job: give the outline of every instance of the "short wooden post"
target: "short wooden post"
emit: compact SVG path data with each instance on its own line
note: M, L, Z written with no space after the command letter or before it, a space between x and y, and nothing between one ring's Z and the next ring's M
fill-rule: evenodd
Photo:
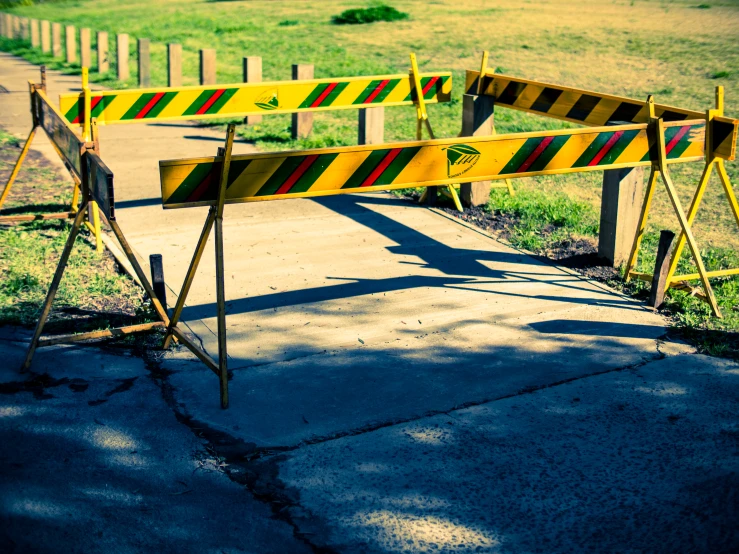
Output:
M10 38L9 34L11 26L10 25L10 14L2 13L0 16L0 36L6 38Z
M14 16L13 27L13 38L16 40L22 40L22 25L20 16Z
M494 112L494 97L486 95L474 95L464 94L463 99L463 111L462 136L489 136L493 134ZM490 200L491 181L479 181L468 183L462 183L460 190L461 201L467 206L479 206L484 205Z
M638 225L644 194L643 168L624 168L603 171L603 180L598 255L612 265L618 267L627 261Z
M150 39L138 39L137 45L138 47L138 78L140 87L149 87L151 83L150 74Z
M38 48L40 45L40 39L39 20L35 19L31 19L31 46L34 48Z
M62 56L61 33L62 27L60 23L52 23L52 53L55 58L61 58Z
M262 83L262 58L257 56L243 57L243 82L248 83ZM261 115L256 115L252 116L247 116L243 119L245 124L254 124L261 123L263 119Z
M168 87L178 87L182 86L182 46L179 44L171 43L167 45L168 57Z
M213 85L217 83L216 70L216 49L200 49L200 85Z
M22 18L21 23L21 37L24 42L28 43L30 40L30 18Z
M129 38L128 34L123 33L116 35L116 55L117 77L118 81L125 81L130 77L129 64Z
M384 141L384 106L370 108L365 108L358 110L358 145L365 145L382 144Z
M43 53L51 53L51 35L50 22L47 20L43 20L41 23L41 49Z
M292 120L291 135L294 140L307 137L311 132L313 124L313 114L309 112L292 113ZM314 66L311 64L292 64L292 80L305 80L314 78Z
M164 278L163 259L161 254L151 254L149 258L151 274L152 286L156 297L159 301L165 311L167 310L166 289Z
M97 54L98 74L105 74L109 69L109 50L108 33L104 31L99 31L97 34Z
M671 259L670 254L675 236L674 232L667 230L661 230L658 249L652 281L651 290L648 305L658 309L663 304L666 291L668 287L667 280Z
M76 48L76 30L74 26L68 25L65 30L66 35L65 39L66 47L66 63L72 64L77 61Z
M80 31L80 63L81 67L85 67L89 68L91 65L91 30L88 28L81 28Z

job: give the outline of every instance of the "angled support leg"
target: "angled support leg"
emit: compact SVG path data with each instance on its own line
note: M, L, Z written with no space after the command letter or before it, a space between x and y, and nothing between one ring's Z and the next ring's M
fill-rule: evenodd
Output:
M84 210L80 209L75 217L72 228L66 242L45 300L42 309L40 316L35 329L34 334L21 369L21 373L27 371L30 366L42 332L51 310L52 304L55 297L66 267L84 216Z
M37 127L35 124L28 136L28 137L15 164L13 169L0 197L0 207L1 209L6 199L19 172L23 162L28 153L32 142L36 133Z

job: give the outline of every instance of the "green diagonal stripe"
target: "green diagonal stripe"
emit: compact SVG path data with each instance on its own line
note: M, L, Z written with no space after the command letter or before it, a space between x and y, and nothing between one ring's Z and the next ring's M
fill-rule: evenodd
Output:
M572 164L572 168L586 167L589 163L613 135L615 131L611 132L607 132L599 133L597 136L578 159Z
M366 179L369 175L382 160L389 151L387 148L382 150L374 150L369 155L354 173L350 177L342 187L342 189L355 188L359 187Z
M338 155L338 153L334 154L328 154L320 155L294 185L289 192L292 193L299 193L308 191L310 188L329 166Z
M193 103L184 111L183 115L188 116L195 115L199 109L203 106L218 89L211 89L203 91Z
M116 96L115 95L111 96L107 95L101 97L101 99L96 106L92 109L91 118L98 118L105 109L115 100Z
M668 159L675 159L679 158L691 144L690 138L692 131L695 127L691 127L690 129L681 139L674 147L668 155L667 154Z
M305 158L304 156L295 156L286 158L275 172L259 190L255 196L267 196L275 194L279 188L289 177Z
M166 201L167 204L176 204L184 202L204 179L205 179L212 169L213 163L211 162L197 164L171 196Z
M510 174L515 173L518 169L534 151L544 139L542 138L529 138L525 142L513 156L510 160L498 174Z
M316 86L306 99L299 105L299 109L305 108L309 108L315 101L324 91L328 87L330 83L323 83Z
M547 165L561 149L568 140L569 140L570 136L556 136L549 145L531 165L527 171L531 172L542 171Z
M422 147L407 147L402 149L400 153L396 157L375 182L372 186L385 185L392 184L395 179L407 165L421 148Z
M391 79L385 87L375 98L371 103L372 104L378 103L382 103L385 99L392 91L396 87L400 81L400 79Z
M330 106L343 91L348 85L348 82L341 82L343 83L338 83L336 87L330 92L320 105L322 107Z
M134 119L137 114L152 100L157 93L146 93L141 95L131 107L125 113L121 118L121 120L130 120Z
M66 121L73 122L77 118L83 109L83 101L84 100L80 99L74 103L65 115Z
M353 102L353 105L363 104L366 99L375 89L383 81L379 80L373 80L360 94Z
M225 90L221 96L213 103L206 113L210 115L211 114L218 114L223 107L233 96L237 90L236 88L230 88Z
M608 165L613 164L639 133L639 130L633 130L631 131L625 131L619 139L600 161L598 165Z
M144 119L156 118L171 101L177 96L178 92L167 92L151 110L145 115Z

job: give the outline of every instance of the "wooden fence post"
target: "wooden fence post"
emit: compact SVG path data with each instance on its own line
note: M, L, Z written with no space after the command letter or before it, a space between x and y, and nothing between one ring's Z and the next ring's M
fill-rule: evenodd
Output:
M216 70L216 49L200 49L200 85L213 85L217 83Z
M672 231L666 230L661 230L657 254L648 305L657 309L663 304L665 295L667 288L667 280L671 259L670 254L675 235Z
M34 48L38 48L40 45L40 40L39 21L36 19L31 19L31 46Z
M462 136L489 136L493 134L494 112L494 97L486 95L478 95L463 94L463 111ZM460 199L466 206L477 206L484 205L490 200L491 181L480 181L476 182L462 183L460 189Z
M41 20L41 49L43 53L51 53L51 43L50 22L47 20Z
M109 48L108 33L104 31L99 31L97 34L97 54L98 74L105 74L109 69Z
M602 258L606 259L613 267L618 267L627 261L637 228L644 194L643 167L607 170L603 172L603 179L598 254Z
M66 35L65 39L66 47L66 62L70 64L75 63L77 59L76 52L76 30L74 26L68 25L65 30Z
M182 46L179 44L171 43L167 45L168 57L168 87L178 87L182 86Z
M81 67L85 67L90 68L91 64L91 30L88 28L81 28L80 31L80 63Z
M28 43L30 40L30 18L23 18L21 21L21 37L24 42Z
M358 109L358 145L365 145L382 144L384 141L384 107L379 107Z
M13 38L16 40L20 40L22 39L21 28L21 20L20 16L14 16L13 25Z
M243 82L248 83L262 83L262 57L252 56L243 58ZM245 124L254 124L261 123L263 119L261 115L256 115L252 116L247 116L243 119Z
M52 53L55 58L62 58L61 32L61 28L62 28L60 23L52 23Z
M125 81L130 77L129 64L129 38L128 34L116 34L116 53L117 79L120 81Z
M304 112L300 113L293 113L292 118L291 135L293 139L304 138L310 135L313 124L313 114L309 112ZM311 64L292 64L292 80L305 80L314 78L314 66Z
M138 39L137 45L138 47L138 78L140 87L149 87L151 82L150 77L150 39Z

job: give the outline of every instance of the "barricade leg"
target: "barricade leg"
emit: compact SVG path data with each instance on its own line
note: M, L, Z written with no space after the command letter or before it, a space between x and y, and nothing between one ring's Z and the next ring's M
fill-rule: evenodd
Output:
M23 162L28 153L31 144L36 134L37 126L34 126L30 132L7 182L0 197L0 207L1 209L21 168Z
M62 278L78 233L84 217L84 209L80 209L75 217L71 231L66 242L51 284L42 308L41 314L38 321L22 367L21 372L27 371L30 366L42 332L51 310L52 304L55 297Z

